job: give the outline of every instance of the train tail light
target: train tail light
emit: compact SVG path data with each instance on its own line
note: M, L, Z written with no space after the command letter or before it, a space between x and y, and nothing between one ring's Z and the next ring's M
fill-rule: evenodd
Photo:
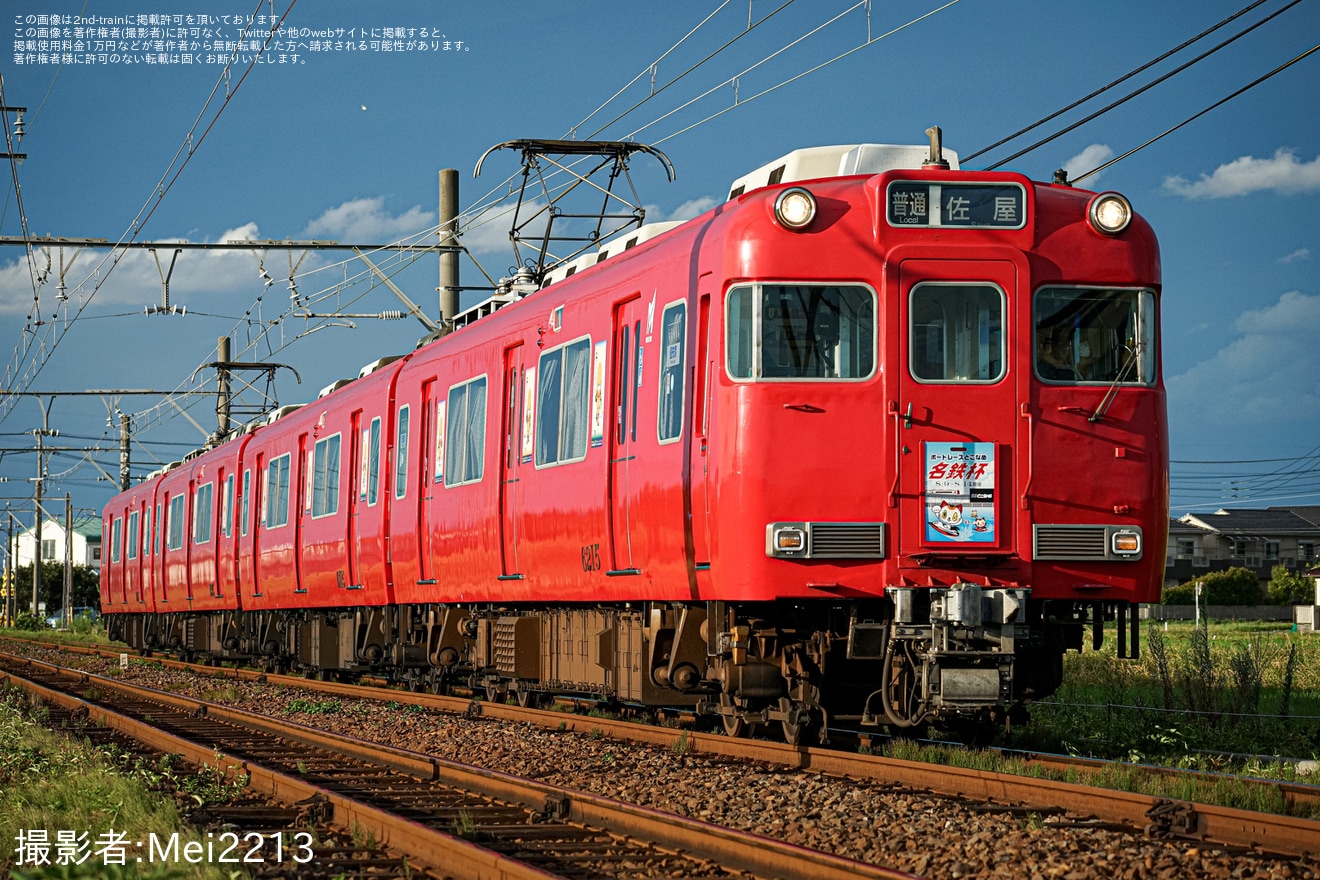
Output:
M775 219L782 226L791 230L801 230L809 226L815 216L817 208L814 196L806 188L794 187L785 190L778 195L774 204Z
M1114 192L1105 192L1094 197L1088 207L1088 217L1090 224L1096 231L1106 235L1115 235L1123 231L1130 223L1133 213L1130 203L1124 196Z

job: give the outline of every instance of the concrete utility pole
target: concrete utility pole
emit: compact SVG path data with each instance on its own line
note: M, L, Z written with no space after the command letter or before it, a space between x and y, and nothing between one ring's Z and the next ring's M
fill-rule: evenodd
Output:
M120 413L120 463L119 474L121 491L126 491L130 488L131 460L131 443L130 434L131 418L128 414Z
M42 503L44 484L44 463L43 439L49 432L49 410L54 401L53 395L49 403L45 403L38 397L38 402L42 410L43 421L42 428L36 432L37 460L37 469L35 487L33 583L31 612L37 615L39 608L39 591L42 579L42 521L44 509Z
M456 236L459 207L459 179L457 169L450 168L439 171L439 243L441 247L439 259L439 303L442 332L447 333L453 331L453 322L459 307L460 284L459 279L459 243Z
M72 568L72 550L73 546L71 493L66 492L64 573L63 586L63 629L71 628L72 622L71 612L73 575Z
M218 337L217 354L217 383L218 387L217 404L217 436L221 441L228 435L230 428L231 400L231 374L230 370L231 346L230 336Z

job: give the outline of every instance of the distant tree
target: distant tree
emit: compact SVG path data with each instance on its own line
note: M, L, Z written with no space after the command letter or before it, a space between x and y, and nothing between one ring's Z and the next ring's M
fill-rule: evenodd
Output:
M72 607L88 607L99 608L99 574L97 570L84 565L73 565ZM38 592L39 600L45 603L47 617L63 608L63 584L64 568L62 563L44 563L42 567L42 582ZM32 565L14 569L14 582L19 608L27 608L31 605L32 587Z
M1292 605L1311 604L1314 600L1315 583L1313 579L1291 571L1285 566L1281 564L1273 567L1268 588L1268 595L1272 603L1282 605Z

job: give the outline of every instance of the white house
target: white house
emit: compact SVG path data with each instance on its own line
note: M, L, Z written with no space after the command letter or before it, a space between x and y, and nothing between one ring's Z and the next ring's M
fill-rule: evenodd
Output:
M101 562L101 524L99 520L84 519L74 521L72 540L72 557L74 565L83 565L99 569ZM42 524L41 558L43 565L54 564L62 566L65 560L66 536L63 522L48 518ZM15 566L20 567L31 565L34 559L35 529L28 529L16 535Z

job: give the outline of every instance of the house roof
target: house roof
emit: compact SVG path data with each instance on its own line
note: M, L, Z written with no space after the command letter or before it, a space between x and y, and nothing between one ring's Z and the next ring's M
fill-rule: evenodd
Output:
M1191 522L1185 522L1179 519L1169 518L1168 533L1174 535L1203 534L1208 531L1206 528Z
M1320 526L1320 506L1272 506L1268 510L1285 510L1290 511L1315 525Z
M86 539L87 543L100 543L102 527L99 519L85 518L74 520L72 531ZM47 518L42 522L43 537L49 534L53 534L52 529L57 530L62 535L64 527L63 521L52 518ZM36 528L30 527L19 532L20 536L33 536Z
M1307 520L1290 510L1272 508L1268 509L1221 509L1211 513L1188 513L1179 519L1184 523L1194 525L1217 532L1226 537L1239 540L1259 540L1284 536L1320 538L1320 526Z

